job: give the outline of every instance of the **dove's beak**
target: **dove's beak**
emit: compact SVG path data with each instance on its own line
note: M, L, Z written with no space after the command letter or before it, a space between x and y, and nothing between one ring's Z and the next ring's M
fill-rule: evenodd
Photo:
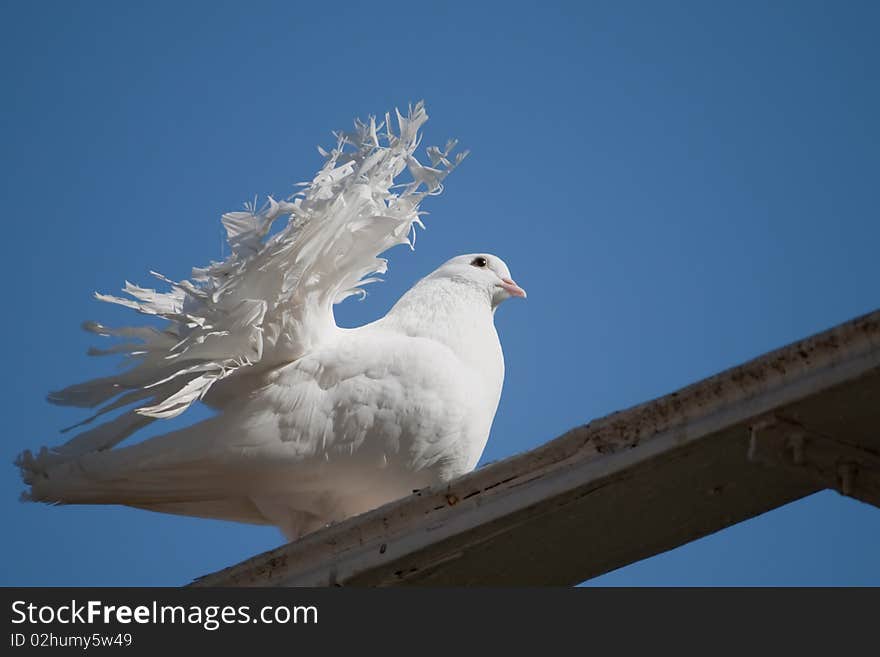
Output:
M512 296L516 297L525 298L527 297L526 291L520 287L510 278L502 278L502 283L499 285Z

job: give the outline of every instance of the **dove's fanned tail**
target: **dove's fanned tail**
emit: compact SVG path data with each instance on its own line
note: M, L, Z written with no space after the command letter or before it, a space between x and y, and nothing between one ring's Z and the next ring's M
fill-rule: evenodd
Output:
M425 196L441 192L443 179L467 154L450 155L456 144L451 140L444 149L427 148L430 165L423 165L414 157L421 138L419 130L428 117L420 102L405 117L396 112L397 131L387 113L384 121L355 122L354 133L336 133L336 146L328 152L318 148L326 162L310 183L302 183L304 190L281 202L270 197L260 211L254 206L222 216L231 253L225 260L192 270L191 280L173 281L157 273L150 272L170 288L166 293L125 282L126 298L96 293L96 298L164 319L164 325L111 328L91 321L83 325L86 331L122 339L107 349L90 349L90 355L124 355L129 367L118 374L77 384L48 395L52 403L96 409L95 413L70 429L86 425L113 411L130 408L117 417L80 433L62 446L21 454L17 460L27 484L85 455L108 450L157 419L175 417L209 392L213 385L246 371L253 372L294 360L337 332L332 307L386 271L386 261L377 256L397 244L410 243L415 225L421 225L419 206ZM286 224L271 235L274 223L286 216ZM406 170L410 176L405 182L398 181Z
M137 404L133 411L82 434L53 451L44 451L35 459L28 452L21 456L37 471L41 461L67 460L88 452L110 448L153 419L176 417L208 392L214 384L247 369L270 367L296 359L336 332L332 307L386 270L386 261L377 256L396 244L411 243L415 224L421 225L419 205L425 196L441 192L443 179L468 153L451 156L455 143L427 149L430 165L421 164L414 155L421 139L419 129L428 118L423 103L416 104L405 117L396 112L396 133L389 115L383 120L356 121L353 133L334 133L338 142L329 153L319 148L326 162L310 183L302 183L304 190L281 202L270 197L263 208L225 214L222 219L231 253L225 260L192 270L191 280L174 281L152 271L153 275L171 288L166 293L125 282L126 298L96 293L96 298L167 320L160 329L149 326L110 328L91 322L83 327L99 335L123 338L124 342L105 350L90 350L91 355L123 354L131 366L117 375L76 384L48 396L53 403L100 409L82 425L114 409ZM274 222L286 216L286 225L270 236ZM408 170L410 180L396 182Z

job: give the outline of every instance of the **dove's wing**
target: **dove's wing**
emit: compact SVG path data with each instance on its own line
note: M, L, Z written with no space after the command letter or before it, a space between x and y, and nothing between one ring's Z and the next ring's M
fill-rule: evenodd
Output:
M232 254L226 260L193 270L192 280L175 281L153 274L171 287L168 293L125 283L126 298L97 294L98 298L167 320L160 329L144 326L112 329L92 322L84 326L91 332L130 339L107 350L92 350L95 355L124 353L132 366L120 374L75 385L48 396L53 403L85 407L104 405L86 423L111 410L136 403L138 408L82 434L58 449L65 457L111 447L153 419L175 417L205 395L216 382L293 361L337 332L332 306L374 280L371 275L385 272L387 262L377 256L394 245L409 242L413 224L420 224L418 207L424 196L440 192L442 180L466 153L450 159L453 141L444 149L428 148L431 166L422 166L413 155L420 141L419 128L428 118L421 102L404 117L397 113L398 132L394 134L388 114L383 123L355 121L355 133L337 133L337 147L325 155L325 165L303 191L281 203L270 198L264 209L230 213L222 216ZM286 215L287 225L270 236L275 221ZM396 177L408 170L412 180L395 186Z

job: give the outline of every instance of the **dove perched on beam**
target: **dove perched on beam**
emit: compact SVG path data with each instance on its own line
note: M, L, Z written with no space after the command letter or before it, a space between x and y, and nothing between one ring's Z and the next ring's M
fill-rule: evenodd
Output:
M24 499L57 504L117 504L168 513L278 526L290 539L474 469L485 446L500 397L504 375L503 354L492 318L498 305L510 296L525 297L503 261L490 253L456 256L414 285L381 320L350 330L335 324L333 307L387 270L381 252L413 240L421 200L442 190L442 181L467 153L451 156L456 142L427 150L430 167L414 157L427 114L420 102L406 116L396 113L397 131L387 114L383 123L355 121L355 133L336 133L337 142L314 179L290 199L222 216L232 254L223 261L193 270L191 280L174 281L153 273L171 289L164 293L127 283L124 297L96 294L99 298L163 320L160 326L109 327L86 323L87 331L124 340L95 354L125 354L131 366L121 373L75 385L49 395L52 403L98 409L82 425L117 414L60 446L21 453L16 462L29 489ZM182 414L198 399L217 411L215 417L126 447L117 445L149 424ZM272 235L273 224L284 216L287 224ZM395 182L406 171L404 184Z

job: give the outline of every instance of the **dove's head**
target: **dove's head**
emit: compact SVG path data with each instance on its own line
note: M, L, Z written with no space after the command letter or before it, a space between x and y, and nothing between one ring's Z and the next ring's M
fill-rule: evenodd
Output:
M526 292L515 283L506 264L498 257L491 254L477 253L457 256L449 260L431 274L429 278L447 278L485 290L489 297L492 308L496 308L503 301L511 297L526 298Z

